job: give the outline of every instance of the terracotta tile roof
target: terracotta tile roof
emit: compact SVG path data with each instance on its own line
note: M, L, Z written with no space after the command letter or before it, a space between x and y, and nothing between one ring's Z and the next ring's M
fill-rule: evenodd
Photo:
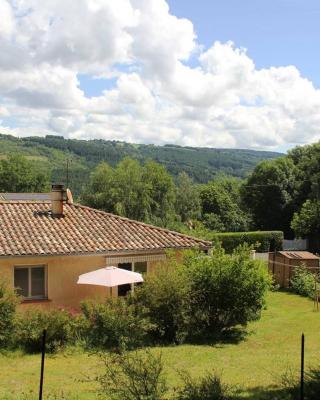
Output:
M312 253L311 253L307 251L279 251L279 253L287 258L291 259L309 260L314 259L319 260L320 258Z
M64 255L134 251L157 250L172 248L190 248L194 247L205 248L211 247L210 243L181 234L90 208L74 204L64 204L64 216L60 218L53 218L50 213L50 203L44 202L10 201L12 202L0 202L0 256L29 255Z

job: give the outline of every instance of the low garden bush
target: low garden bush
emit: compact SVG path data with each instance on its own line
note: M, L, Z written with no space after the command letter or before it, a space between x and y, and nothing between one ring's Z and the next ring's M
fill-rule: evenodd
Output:
M240 245L246 244L252 246L256 251L261 252L277 251L282 250L282 244L284 236L282 231L257 231L255 232L239 232L215 233L211 235L210 239L216 242L220 242L222 247L224 248L227 253L231 253Z
M193 379L189 374L185 373L181 375L183 382L183 386L176 389L174 399L177 400L229 400L234 399L234 395L235 391L231 387L227 385L222 382L220 377L217 373L208 374L201 378Z
M306 372L305 383L305 400L314 400L319 399L320 395L320 369L319 367L317 368L311 368Z
M131 304L125 299L120 297L118 298L108 298L105 302L101 303L89 300L82 303L82 311L85 320L84 325L84 333L87 343L91 347L96 347L120 352L124 349L132 349L144 345L148 340L149 331L152 329L152 325L145 314L145 309L135 304Z
M12 339L15 328L15 321L16 307L19 301L19 298L13 290L9 288L8 284L2 280L0 283L0 350L12 344Z
M158 265L154 272L146 275L144 284L135 291L134 298L134 302L139 305L146 308L149 318L153 325L152 334L154 340L166 343L178 343L183 341L188 334L188 329L190 314L189 310L190 300L189 282L184 271L184 267L178 264L174 257L170 257L169 261Z
M156 354L148 350L141 351L125 352L118 354L114 353L100 354L103 365L103 373L97 376L96 380L99 384L100 394L106 398L114 400L160 400L165 398L163 397L167 390L165 379L163 375L163 364L161 354Z
M304 266L295 269L294 274L290 281L290 287L292 291L300 295L312 298L314 298L315 292L315 278L317 281L319 289L320 287L319 276L314 274Z
M99 386L99 394L105 398L115 400L221 400L228 400L235 399L235 391L233 387L222 383L221 378L216 373L208 374L204 377L195 379L185 372L180 374L183 383L169 392L165 376L163 371L164 367L161 353L156 352L149 349L139 350L140 351L124 352L120 354L112 353L100 353L100 357L102 364L102 368L99 368L99 373L95 379Z
M289 369L281 376L281 385L283 389L283 395L281 398L279 395L279 400L293 400L300 399L300 378L299 374ZM304 400L318 400L320 397L320 367L311 367L306 370L304 374Z
M62 347L68 344L74 344L79 337L79 332L82 324L78 321L78 317L74 316L66 310L55 309L45 310L38 308L31 308L17 315L15 327L15 338L16 346L21 348L28 352L37 352L41 351L42 343L43 330L47 329L46 340L46 351L51 352L55 352Z

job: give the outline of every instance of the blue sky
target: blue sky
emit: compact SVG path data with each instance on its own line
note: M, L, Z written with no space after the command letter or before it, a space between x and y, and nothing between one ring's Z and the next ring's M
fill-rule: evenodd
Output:
M80 86L83 91L88 98L92 97L99 96L103 93L104 90L108 90L113 89L116 85L116 83L117 79L115 78L106 79L100 78L86 74L78 74L77 77L80 83Z
M314 0L210 0L168 0L171 12L176 16L188 18L192 21L200 43L209 48L215 40L224 42L230 40L234 42L237 47L245 47L258 68L277 66L295 65L303 75L313 81L316 86L320 88L320 0Z
M216 41L226 42L230 40L235 43L235 47L244 47L258 69L265 68L292 65L296 66L304 77L312 81L315 87L320 88L320 0L272 0L268 1L262 0L225 0L221 1L207 0L167 0L171 13L181 18L186 18L192 21L199 43L208 48ZM101 95L103 90L114 88L116 81L113 77L111 80L101 79L94 79L88 75L79 74L78 78L82 89L88 97ZM195 61L191 59L189 64L193 65Z

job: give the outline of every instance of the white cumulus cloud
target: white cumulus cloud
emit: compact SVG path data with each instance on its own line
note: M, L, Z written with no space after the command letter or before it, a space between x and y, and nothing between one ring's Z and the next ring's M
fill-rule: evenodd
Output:
M23 136L30 134L57 134L75 138L100 138L159 144L172 143L193 146L259 148L272 149L320 140L320 91L293 66L274 67L257 69L254 62L242 48L236 48L231 41L224 43L216 41L207 50L199 43L191 21L171 15L167 2L163 0L0 0L0 132ZM116 83L95 96L87 97L81 82L82 74L103 79L114 78Z

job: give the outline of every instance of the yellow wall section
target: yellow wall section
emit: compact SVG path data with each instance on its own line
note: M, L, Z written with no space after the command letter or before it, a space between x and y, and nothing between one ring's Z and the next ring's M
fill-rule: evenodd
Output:
M104 256L47 256L43 257L40 256L36 257L16 257L0 259L0 277L4 277L10 285L14 286L14 267L25 265L47 265L47 285L48 302L35 301L25 302L20 305L24 308L33 305L48 307L57 306L64 306L78 309L81 301L87 298L95 298L100 299L110 295L110 289L106 287L89 285L78 285L77 282L79 275L104 267L106 264L106 260ZM148 263L148 272L153 271L157 263L153 261ZM112 288L112 295L117 296L117 288Z
M51 257L25 257L2 259L0 261L0 272L9 282L13 287L14 281L14 267L25 265L47 265L47 294L50 301L42 304L48 306L65 306L78 308L82 299L90 297L99 297L104 296L110 291L106 287L86 285L77 285L78 275L92 271L105 266L105 257L101 256L79 256L75 257L71 256L61 256ZM21 305L26 306L28 302ZM40 305L41 303L35 302Z

